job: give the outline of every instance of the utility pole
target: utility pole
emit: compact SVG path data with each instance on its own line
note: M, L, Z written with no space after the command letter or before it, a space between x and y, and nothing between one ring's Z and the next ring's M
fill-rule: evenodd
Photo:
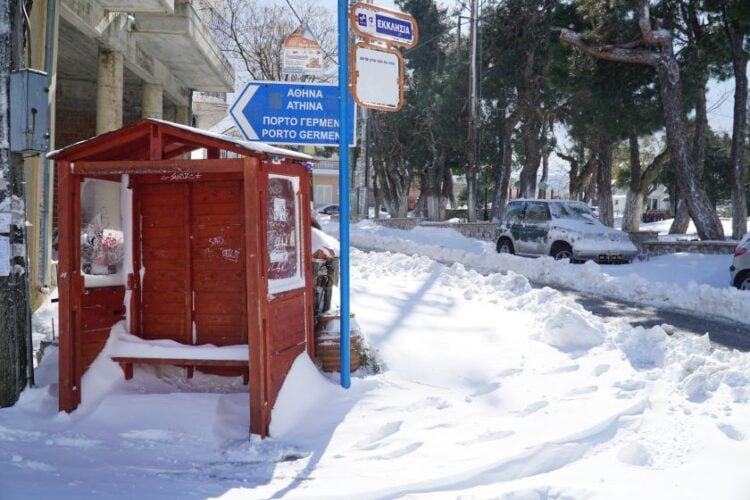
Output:
M0 0L0 407L12 406L18 399L20 393L31 379L30 353L31 347L29 340L31 327L28 297L26 290L28 276L25 243L25 211L23 191L24 185L23 162L20 153L11 152L10 89L11 71L23 65L24 45L24 31L21 19L21 0Z
M470 57L469 92L469 110L468 131L467 138L468 146L467 153L468 159L466 171L467 188L468 222L476 222L476 182L477 160L477 65L476 57L477 53L477 22L478 18L477 11L478 0L470 0Z

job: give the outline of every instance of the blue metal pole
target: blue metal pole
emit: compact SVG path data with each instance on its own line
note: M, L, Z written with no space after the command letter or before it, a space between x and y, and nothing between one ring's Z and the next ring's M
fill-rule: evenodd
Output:
M341 387L350 388L350 347L349 258L349 183L348 177L349 163L349 138L347 133L349 117L348 102L348 0L338 0L338 47L339 119L339 224L340 246L340 364L341 371L340 376Z

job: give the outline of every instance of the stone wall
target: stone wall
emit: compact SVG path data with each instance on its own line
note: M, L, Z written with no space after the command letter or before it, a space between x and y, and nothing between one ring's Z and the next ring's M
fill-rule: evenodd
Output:
M642 257L648 257L680 252L689 253L714 254L732 254L737 244L737 241L662 241L650 240L642 243L640 247Z
M494 241L497 224L490 222L458 223L437 222L425 221L419 224L420 226L431 227L447 228L455 230L467 237L489 241Z
M630 234L631 239L638 248L640 257L645 258L672 253L732 254L737 244L737 241L657 241L658 233L654 231L643 231ZM372 219L377 224L403 230L410 230L418 226L427 227L449 228L457 231L467 237L488 241L495 241L496 224L491 222L459 223L435 222L419 218L391 218L389 219Z
M392 218L388 219L372 219L377 224L388 227L405 230L411 230L417 226L430 227L447 228L455 230L468 237L490 241L494 241L496 224L489 222L463 223L453 223L428 221L422 218Z
M375 223L387 227L396 229L409 230L413 229L421 222L425 220L422 218L383 218L379 219L371 219Z

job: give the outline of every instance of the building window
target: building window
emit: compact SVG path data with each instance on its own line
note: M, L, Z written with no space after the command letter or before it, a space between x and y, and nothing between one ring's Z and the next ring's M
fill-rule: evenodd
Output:
M333 191L332 186L328 185L315 185L314 200L314 204L317 205L329 204L333 202Z
M302 287L304 283L301 260L302 255L299 198L299 179L295 177L290 177L278 175L269 175L269 191L266 203L267 242L268 275L269 281L268 285L269 293L278 293Z
M121 272L124 258L124 239L121 216L121 194L119 182L94 179L84 179L81 190L81 234L80 238L81 252L81 272L85 275L113 275Z

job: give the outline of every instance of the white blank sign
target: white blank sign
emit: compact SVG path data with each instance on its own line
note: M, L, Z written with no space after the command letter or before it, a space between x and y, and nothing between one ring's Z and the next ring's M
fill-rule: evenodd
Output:
M377 49L361 45L355 46L354 63L355 76L354 87L354 96L360 105L379 109L399 110L402 105L402 60L398 52L382 49Z

